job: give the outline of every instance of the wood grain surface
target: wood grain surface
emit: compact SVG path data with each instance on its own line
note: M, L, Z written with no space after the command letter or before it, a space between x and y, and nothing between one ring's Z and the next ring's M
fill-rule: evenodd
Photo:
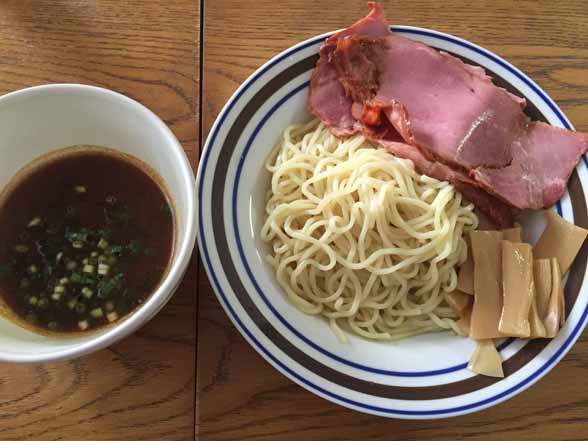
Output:
M35 85L60 82L85 83L109 88L134 98L154 111L169 125L181 142L195 167L198 157L199 2L192 0L1 0L0 5L0 94ZM0 440L174 440L194 439L195 329L197 275L195 258L187 276L173 299L153 320L134 335L108 349L74 361L36 366L0 365Z
M204 441L257 440L278 441L411 440L485 440L574 441L587 440L588 389L583 380L588 373L588 344L584 335L560 364L535 386L503 404L472 415L445 420L429 421L409 421L387 420L346 410L313 395L282 376L253 351L228 320L215 298L204 271L200 268L199 292L196 438ZM547 1L480 1L476 2L416 0L409 2L381 1L391 23L426 27L450 33L477 43L499 54L529 74L556 100L578 130L588 131L588 5L585 0L555 2ZM293 44L318 34L344 27L366 14L364 1L338 0L308 1L298 0L270 1L204 0L202 128L206 134L223 105L241 82L265 61Z
M429 422L386 420L346 410L310 394L279 374L254 352L227 319L214 296L201 266L198 274L191 270L170 304L138 333L106 350L71 362L34 366L0 365L0 440L187 440L195 438L205 441L238 440L492 440L497 439L578 441L588 439L585 417L588 407L588 390L581 379L587 374L588 344L583 336L562 363L537 385L504 404L469 416ZM197 165L200 122L206 135L222 106L241 82L267 59L300 40L347 25L367 12L363 1L255 0L174 0L4 0L0 2L0 94L34 85L59 82L78 82L111 88L144 103L164 119L181 141L193 165ZM536 1L426 1L382 1L392 23L429 27L463 37L495 51L531 75L557 101L578 129L588 131L588 6L584 0L558 2ZM203 79L199 89L199 50L203 50ZM202 8L204 25L202 46L199 37L199 13ZM203 91L201 119L199 112L199 90ZM195 292L200 306L196 312Z

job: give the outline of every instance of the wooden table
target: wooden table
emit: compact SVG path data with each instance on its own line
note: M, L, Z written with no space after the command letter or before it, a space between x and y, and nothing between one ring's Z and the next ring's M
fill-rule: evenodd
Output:
M349 411L312 395L280 375L253 351L230 323L217 302L201 266L196 272L196 258L183 284L169 305L152 321L133 336L108 349L75 361L37 366L0 365L0 440L206 440L338 440L492 440L504 437L515 440L588 440L588 427L584 425L588 396L582 380L588 364L588 344L583 338L556 369L533 388L504 404L477 414L443 421L419 422L385 420ZM365 14L366 8L362 1L258 0L173 0L1 0L0 5L0 93L51 82L78 82L112 88L144 103L162 117L182 142L195 168L201 141L199 126L205 136L225 101L245 78L271 56L301 40L332 29L343 27ZM417 0L410 2L382 1L392 22L433 28L469 39L499 53L530 74L556 99L579 130L588 130L588 23L588 7L584 0L562 2L476 2ZM200 44L200 20L204 37Z

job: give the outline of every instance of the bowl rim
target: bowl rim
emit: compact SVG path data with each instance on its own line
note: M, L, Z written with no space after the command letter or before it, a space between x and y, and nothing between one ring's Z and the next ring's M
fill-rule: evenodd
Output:
M104 348L130 335L150 320L164 307L174 294L188 266L195 246L197 209L194 173L184 149L169 127L152 111L141 103L118 92L97 86L73 83L56 83L35 86L14 91L0 96L0 108L22 99L26 99L55 93L72 94L84 94L88 96L102 96L124 105L131 111L142 116L155 128L160 132L167 148L166 153L174 156L178 172L181 176L182 185L188 193L188 198L184 201L188 215L186 221L186 227L182 236L178 238L178 249L177 254L162 282L157 289L145 302L123 321L110 327L105 331L90 335L88 340L79 343L72 339L72 345L40 354L17 354L0 352L0 362L9 362L25 364L63 361L79 357Z

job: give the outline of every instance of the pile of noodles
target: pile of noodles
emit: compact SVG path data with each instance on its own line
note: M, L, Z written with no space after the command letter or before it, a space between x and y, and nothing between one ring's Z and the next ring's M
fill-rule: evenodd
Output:
M429 331L455 330L456 313L445 303L444 293L454 291L457 283L456 267L467 259L467 246L462 234L476 228L478 221L471 204L466 203L451 184L416 173L412 162L397 158L380 148L375 148L361 135L342 140L333 136L323 124L313 121L307 124L288 126L266 165L271 174L271 187L268 193L265 222L261 234L271 248L268 258L275 270L277 280L293 304L303 312L325 316L339 337L345 341L344 329L370 339L394 340Z

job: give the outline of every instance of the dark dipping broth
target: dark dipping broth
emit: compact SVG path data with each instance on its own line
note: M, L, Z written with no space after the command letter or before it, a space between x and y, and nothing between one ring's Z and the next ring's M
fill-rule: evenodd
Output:
M140 161L109 149L90 146L73 146L34 161L15 176L0 197L0 291L4 312L20 321L25 320L33 329L67 333L90 330L120 319L134 310L156 289L165 274L171 258L174 238L173 210L153 171Z

